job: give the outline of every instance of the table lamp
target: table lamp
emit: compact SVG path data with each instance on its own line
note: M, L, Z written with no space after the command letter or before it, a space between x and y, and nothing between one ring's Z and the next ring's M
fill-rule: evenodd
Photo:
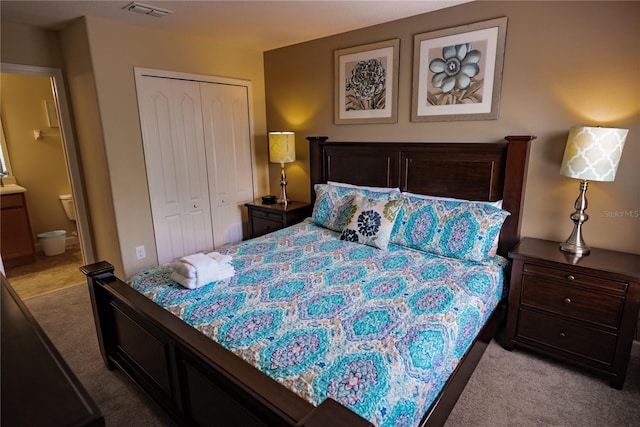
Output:
M281 163L281 180L280 184L281 188L281 196L277 202L287 207L289 201L287 197L286 190L287 185L284 164L294 162L295 160L295 136L294 132L269 132L269 151L270 163Z
M570 130L562 162L560 173L565 176L582 180L580 184L580 193L575 203L575 212L569 216L574 223L574 228L569 238L560 246L560 250L579 255L586 255L590 252L590 248L584 241L582 234L582 224L588 220L588 216L585 211L587 207L586 193L589 180L610 182L614 180L625 142L628 130L623 129L596 127L575 127Z

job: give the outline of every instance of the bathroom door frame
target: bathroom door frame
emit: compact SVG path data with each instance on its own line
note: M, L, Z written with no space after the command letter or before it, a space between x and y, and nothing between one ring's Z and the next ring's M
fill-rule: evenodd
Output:
M66 90L61 69L1 62L0 71L8 73L37 76L42 76L50 78L54 101L56 102L63 148L67 170L76 211L76 222L84 265L95 262L95 257L85 199L85 191L81 171L79 158L75 142Z

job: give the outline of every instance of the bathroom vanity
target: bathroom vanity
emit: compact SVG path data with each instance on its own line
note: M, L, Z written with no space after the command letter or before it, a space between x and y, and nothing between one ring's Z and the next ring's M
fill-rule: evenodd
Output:
M0 187L0 251L5 267L13 267L30 263L35 262L35 247L31 230L25 196L26 188L13 184Z

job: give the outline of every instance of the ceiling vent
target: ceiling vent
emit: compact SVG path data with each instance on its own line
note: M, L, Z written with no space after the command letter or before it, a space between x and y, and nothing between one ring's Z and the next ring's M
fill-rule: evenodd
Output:
M132 12L148 15L156 17L163 17L169 14L171 14L174 12L154 6L147 5L140 3L135 2L131 2L122 9Z

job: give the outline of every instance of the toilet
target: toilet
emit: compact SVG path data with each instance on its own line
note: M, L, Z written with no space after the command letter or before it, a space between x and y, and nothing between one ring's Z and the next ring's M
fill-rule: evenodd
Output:
M73 198L71 194L67 194L63 195L60 195L59 198L63 206L65 212L69 220L73 221L77 221L76 220L75 208Z

